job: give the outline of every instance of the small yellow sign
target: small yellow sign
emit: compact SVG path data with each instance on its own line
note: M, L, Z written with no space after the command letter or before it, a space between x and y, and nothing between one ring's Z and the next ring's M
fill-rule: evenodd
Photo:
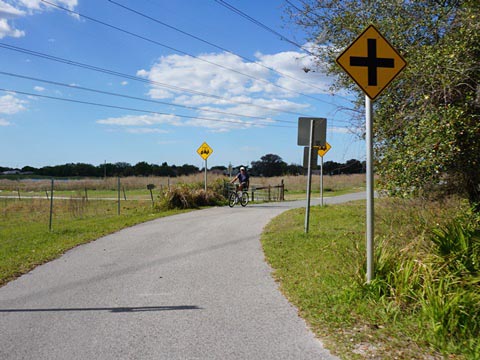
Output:
M318 147L318 155L322 157L331 149L331 146L327 141L324 146L322 146Z
M197 149L197 153L205 160L213 153L213 149L205 142Z
M407 63L391 44L385 39L373 25L371 25L361 33L352 44L343 51L336 61L359 86L370 99L374 100L405 67Z

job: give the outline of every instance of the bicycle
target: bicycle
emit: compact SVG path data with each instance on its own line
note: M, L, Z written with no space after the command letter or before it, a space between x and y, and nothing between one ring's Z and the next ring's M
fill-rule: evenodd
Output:
M236 190L231 192L229 196L229 206L232 207L236 205L234 204L240 203L242 207L244 207L248 204L249 200L249 198L247 190L239 191L237 188Z

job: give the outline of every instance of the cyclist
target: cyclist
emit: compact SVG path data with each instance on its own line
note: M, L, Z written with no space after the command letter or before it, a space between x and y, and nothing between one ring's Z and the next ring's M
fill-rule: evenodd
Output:
M238 191L247 190L248 190L249 182L249 176L246 171L245 167L241 166L240 168L240 172L236 175L236 177L231 180L230 183L234 183L238 178L239 183L240 183L237 189Z

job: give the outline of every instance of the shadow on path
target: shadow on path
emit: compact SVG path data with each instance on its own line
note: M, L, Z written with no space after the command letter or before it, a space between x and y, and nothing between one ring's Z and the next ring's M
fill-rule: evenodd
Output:
M182 305L178 306L151 306L129 307L100 307L92 308L94 307L78 308L54 308L32 309L0 309L0 313L14 313L47 312L77 312L100 311L108 311L114 313L136 312L157 311L167 311L190 310L201 310L202 308L192 305Z

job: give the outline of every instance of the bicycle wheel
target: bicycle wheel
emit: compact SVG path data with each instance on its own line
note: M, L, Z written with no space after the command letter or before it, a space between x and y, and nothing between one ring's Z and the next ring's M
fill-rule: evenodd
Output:
M245 192L247 191L243 192L240 200L241 205L244 207L248 204L249 200L249 197L247 192Z
M237 198L236 193L232 192L229 197L229 206L232 207L236 204L237 201L236 200Z

